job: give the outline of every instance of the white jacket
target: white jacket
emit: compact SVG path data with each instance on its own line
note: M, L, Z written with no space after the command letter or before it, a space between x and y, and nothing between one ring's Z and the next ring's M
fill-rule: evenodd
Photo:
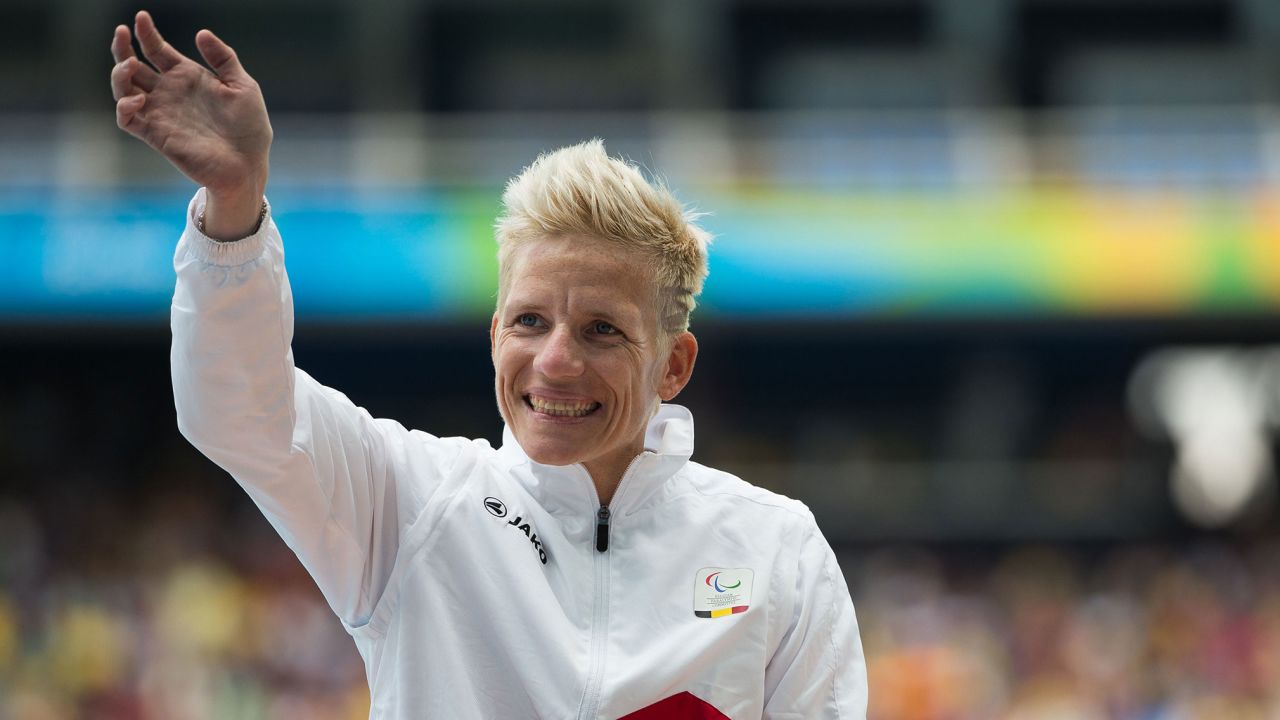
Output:
M865 718L867 693L864 661L851 599L833 554L805 506L691 461L694 423L685 408L665 404L648 427L645 452L628 469L609 508L603 510L583 466L548 467L529 460L509 432L497 451L484 440L441 438L377 418L294 367L291 350L293 310L280 237L269 217L257 234L233 243L214 243L190 221L203 208L203 189L193 201L174 260L178 278L172 308L172 374L178 423L184 437L237 479L304 564L353 638L365 662L375 718Z

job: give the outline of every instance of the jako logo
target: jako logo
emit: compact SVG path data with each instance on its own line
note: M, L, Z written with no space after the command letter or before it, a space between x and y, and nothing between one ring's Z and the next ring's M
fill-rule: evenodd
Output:
M719 579L721 572L713 572L707 577L705 581L708 586L713 588L718 593L722 593L740 587L742 583L740 579L732 585L727 584L722 586Z
M484 505L489 512L496 517L501 518L507 516L507 510L505 504L493 497L487 497L484 501Z
M532 526L519 515L506 523L524 533L537 552L541 563L545 565L548 563L548 555ZM493 497L487 497L484 501L485 509L492 515L498 518L503 518L509 513L503 502Z

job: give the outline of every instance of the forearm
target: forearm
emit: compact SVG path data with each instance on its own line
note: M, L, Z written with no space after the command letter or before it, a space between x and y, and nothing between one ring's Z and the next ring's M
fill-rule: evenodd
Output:
M269 238L271 228L264 228L234 243L213 243L198 232L192 219L204 209L208 228L208 207L195 202L188 212L188 223L175 255L177 278L171 317L173 333L172 369L179 428L195 445L231 472L234 464L288 452L292 430L293 373L289 347L292 331L292 305L278 237Z

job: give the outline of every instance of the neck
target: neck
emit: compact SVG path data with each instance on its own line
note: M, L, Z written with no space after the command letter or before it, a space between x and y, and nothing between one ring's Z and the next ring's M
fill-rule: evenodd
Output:
M633 461L644 450L642 449L636 453L611 462L602 460L586 462L584 466L591 478L601 505L608 506L611 502L621 482L623 476Z

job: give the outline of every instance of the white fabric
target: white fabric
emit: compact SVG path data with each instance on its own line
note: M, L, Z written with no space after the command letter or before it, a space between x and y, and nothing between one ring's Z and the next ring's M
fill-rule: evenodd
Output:
M693 419L682 406L664 405L649 427L645 450L625 476L612 503L608 551L595 550L597 497L582 466L553 467L531 462L508 432L498 451L483 440L438 437L372 416L292 365L293 310L280 237L269 215L255 236L222 244L201 235L190 220L203 209L203 189L192 202L174 261L178 276L172 309L172 377L180 431L241 484L313 576L365 659L374 718L616 718L686 690L732 718L865 718L866 675L854 610L833 553L803 505L689 460L693 447ZM694 616L694 584L700 569L752 570L752 594L747 611L713 619ZM502 519L485 507L491 497L506 507Z

